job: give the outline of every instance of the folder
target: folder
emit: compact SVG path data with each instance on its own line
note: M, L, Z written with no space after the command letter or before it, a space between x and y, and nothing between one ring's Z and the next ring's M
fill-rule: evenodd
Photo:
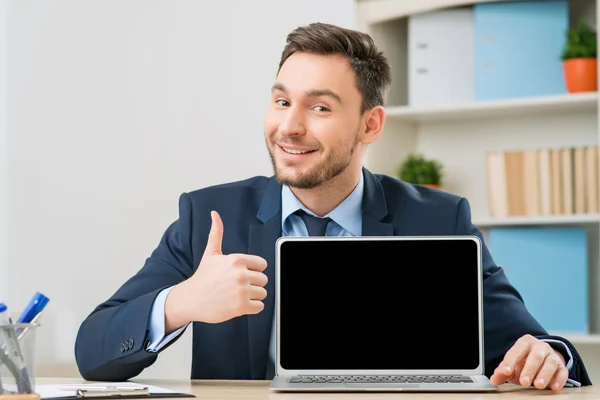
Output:
M73 400L90 399L100 400L107 399L129 399L152 398L190 398L197 397L192 394L174 391L169 389L148 385L144 385L131 382L118 382L116 383L88 384L68 385L46 384L38 384L35 388L35 392L40 395L41 399Z
M488 245L496 264L503 268L509 280L522 296L526 306L533 316L550 332L564 334L585 334L589 333L588 272L588 248L587 231L582 228L533 227L529 228L492 228L488 234Z
M565 41L565 33L569 26L569 4L567 0L510 1L479 3L474 6L474 24L475 100L489 100L558 95L566 93L561 56Z
M409 105L414 106L425 106L468 103L474 101L474 88L473 11L472 7L455 7L412 15L409 19L408 26L409 34L408 45Z

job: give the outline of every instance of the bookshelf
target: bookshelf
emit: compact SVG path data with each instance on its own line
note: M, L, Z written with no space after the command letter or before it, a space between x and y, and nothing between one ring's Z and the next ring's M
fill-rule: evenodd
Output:
M525 98L489 101L474 102L441 106L423 106L419 107L403 106L392 106L386 108L386 118L402 120L415 123L424 122L446 122L466 120L484 120L496 118L508 118L538 114L574 112L594 112L598 107L598 93L583 93L567 95L543 96L536 98Z
M528 216L518 217L509 217L498 219L491 218L485 219L479 219L473 220L473 223L482 229L501 226L547 226L551 225L556 226L566 226L570 225L579 226L583 225L592 226L600 224L600 214L575 214L577 215L540 216L526 217Z
M576 345L579 344L587 344L600 345L600 335L596 334L584 335L575 335L567 333L555 332L558 335L566 338Z
M365 166L373 172L395 176L396 167L409 153L417 151L429 158L435 158L444 165L444 177L443 190L466 197L471 205L473 222L481 229L486 238L490 229L500 227L584 227L588 233L589 334L562 334L575 343L597 352L600 345L600 213L573 213L565 215L545 215L494 217L491 212L486 165L488 152L498 152L598 146L600 142L598 93L564 94L479 101L460 101L439 105L411 105L409 89L410 50L409 23L410 17L433 11L471 6L477 3L493 3L501 0L468 1L464 0L356 0L358 29L368 32L391 62L393 83L388 95L386 110L387 118L382 135L367 151ZM594 24L599 14L595 0L569 0L569 25L573 25L583 17ZM588 356L587 368L600 379L600 359Z

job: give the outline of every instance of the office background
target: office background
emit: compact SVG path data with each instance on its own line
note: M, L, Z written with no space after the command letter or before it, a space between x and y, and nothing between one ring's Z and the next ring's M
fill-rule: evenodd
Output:
M180 192L255 175L272 174L263 138L262 122L286 34L299 25L320 21L369 31L391 60L394 74L384 135L369 151L366 164L372 171L395 174L399 163L412 153L420 153L443 164L441 189L468 197L471 203L474 221L482 227L495 256L525 295L527 304L552 332L566 331L581 352L593 377L600 378L600 313L598 290L599 250L598 176L591 175L582 196L596 193L595 208L580 200L575 162L599 144L597 92L566 94L559 55L565 29L583 18L595 27L597 9L595 0L558 0L514 2L446 0L218 0L94 0L0 0L0 66L0 186L0 294L10 306L23 307L36 289L51 297L39 335L39 375L75 374L73 344L80 321L141 267L167 227L177 216L177 202ZM148 378L188 378L191 364L189 332L141 375ZM528 175L505 171L532 171L531 165L541 166L544 156L549 169L537 168L535 176L546 176L546 185ZM554 176L572 176L572 186L552 184ZM572 171L552 166L553 158L573 167ZM518 44L501 50L496 44L506 42ZM597 164L584 164L585 171L598 170Z
M3 105L0 109L1 170L1 232L0 293L9 306L23 308L36 289L51 297L39 336L39 371L73 371L73 343L79 323L98 304L141 267L167 227L177 216L180 192L258 174L272 174L264 144L262 122L270 97L270 90L287 33L299 25L321 20L354 27L354 9L351 0L252 1L140 0L10 0L1 2L0 80ZM190 377L190 335L186 335L143 375L149 377Z

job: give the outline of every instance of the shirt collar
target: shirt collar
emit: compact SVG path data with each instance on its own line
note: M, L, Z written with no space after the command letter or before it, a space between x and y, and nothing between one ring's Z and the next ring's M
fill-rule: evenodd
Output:
M335 208L331 212L324 216L330 218L345 230L356 236L360 236L362 229L362 202L364 186L364 180L361 172L359 181L353 191ZM290 215L300 209L311 215L316 215L306 208L296 197L287 185L282 185L282 226Z

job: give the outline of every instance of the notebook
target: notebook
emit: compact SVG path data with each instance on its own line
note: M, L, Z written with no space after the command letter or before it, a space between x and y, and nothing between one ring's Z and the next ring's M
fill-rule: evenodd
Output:
M488 391L497 389L484 374L482 299L482 244L477 236L419 237L316 237L282 237L276 243L276 375L269 386L274 391Z

